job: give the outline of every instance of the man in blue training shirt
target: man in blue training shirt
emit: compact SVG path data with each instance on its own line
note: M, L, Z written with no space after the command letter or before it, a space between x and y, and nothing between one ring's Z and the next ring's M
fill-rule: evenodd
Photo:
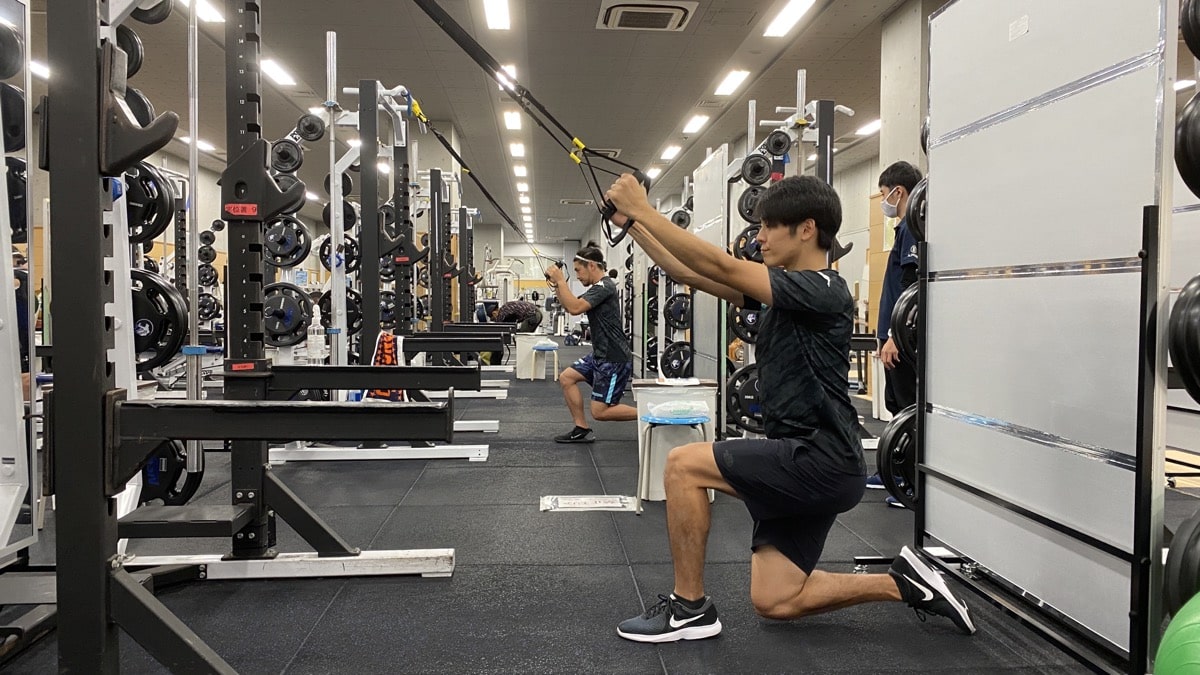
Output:
M713 602L704 591L705 550L712 517L706 490L716 489L742 500L753 518L750 597L758 615L784 621L866 602L904 601L920 615L935 614L948 617L965 633L975 632L967 606L954 595L940 575L907 546L901 550L888 574L836 574L815 569L836 516L856 506L864 492L865 466L857 426L857 414L848 396L849 352L855 305L845 281L829 265L830 251L841 222L841 204L833 188L813 176L786 178L767 189L756 207L762 223L758 236L764 264L740 260L672 223L648 203L645 190L632 175L622 175L606 194L619 210L615 225L632 220L631 235L671 278L742 307L763 307L756 349L766 437L685 444L670 451L664 473L668 529L674 569L674 590L644 612L619 624L618 635L629 640L652 643L705 638L719 634L722 628Z
M909 230L905 217L910 192L922 178L920 171L908 162L898 161L886 168L879 177L882 213L888 218L900 218L894 232L894 241L887 261L877 318L877 336L880 346L878 354L885 368L884 402L888 411L894 415L916 402L916 365L901 359L890 329L890 319L897 300L904 290L917 281L919 261L916 240ZM882 481L877 474L868 478L867 487L873 489L885 489ZM889 496L886 502L891 506L903 508L899 501Z

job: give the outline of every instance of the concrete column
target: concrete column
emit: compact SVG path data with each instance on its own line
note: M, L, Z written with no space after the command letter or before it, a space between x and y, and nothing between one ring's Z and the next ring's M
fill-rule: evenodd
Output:
M945 0L909 0L884 19L882 27L880 99L882 127L880 133L880 164L882 169L897 160L905 160L925 170L926 162L920 147L920 129L927 112L928 34L927 21L929 14L945 4Z

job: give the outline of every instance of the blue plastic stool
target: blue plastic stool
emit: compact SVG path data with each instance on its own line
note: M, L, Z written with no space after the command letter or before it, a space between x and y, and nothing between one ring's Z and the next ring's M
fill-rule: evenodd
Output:
M531 349L534 353L533 373L531 373L531 380L544 378L547 363L544 360L539 371L542 373L542 378L536 378L532 375L539 372L537 361L537 353L540 352L544 354L553 353L554 372L556 378L559 370L558 354L559 346L556 344L552 345L534 345Z
M642 493L649 483L651 470L650 453L654 429L665 426L687 426L699 431L701 443L708 440L707 431L704 425L710 422L710 417L706 415L687 417L662 417L650 415L644 415L639 418L648 425L643 433L643 440L639 454L639 474L636 492L636 513L640 515L642 511ZM709 489L710 503L714 497L713 492Z

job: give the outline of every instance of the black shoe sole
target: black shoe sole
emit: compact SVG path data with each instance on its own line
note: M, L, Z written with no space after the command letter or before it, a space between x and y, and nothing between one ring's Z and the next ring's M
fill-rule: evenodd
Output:
M573 443L590 443L594 442L594 437L589 435L578 439L564 439L556 438L554 439L556 443L568 444Z

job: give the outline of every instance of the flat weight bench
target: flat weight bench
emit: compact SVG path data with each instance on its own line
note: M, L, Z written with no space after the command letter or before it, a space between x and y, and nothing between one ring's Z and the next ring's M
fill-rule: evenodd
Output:
M650 454L652 446L653 432L658 428L666 426L687 426L699 432L701 443L708 440L705 425L710 422L710 417L706 415L687 417L661 417L650 415L644 415L639 418L648 425L643 433L643 440L639 453L639 467L638 482L636 490L636 512L639 516L642 512L642 498L643 490L647 490L650 479L651 467ZM708 489L710 503L715 499L715 491Z

